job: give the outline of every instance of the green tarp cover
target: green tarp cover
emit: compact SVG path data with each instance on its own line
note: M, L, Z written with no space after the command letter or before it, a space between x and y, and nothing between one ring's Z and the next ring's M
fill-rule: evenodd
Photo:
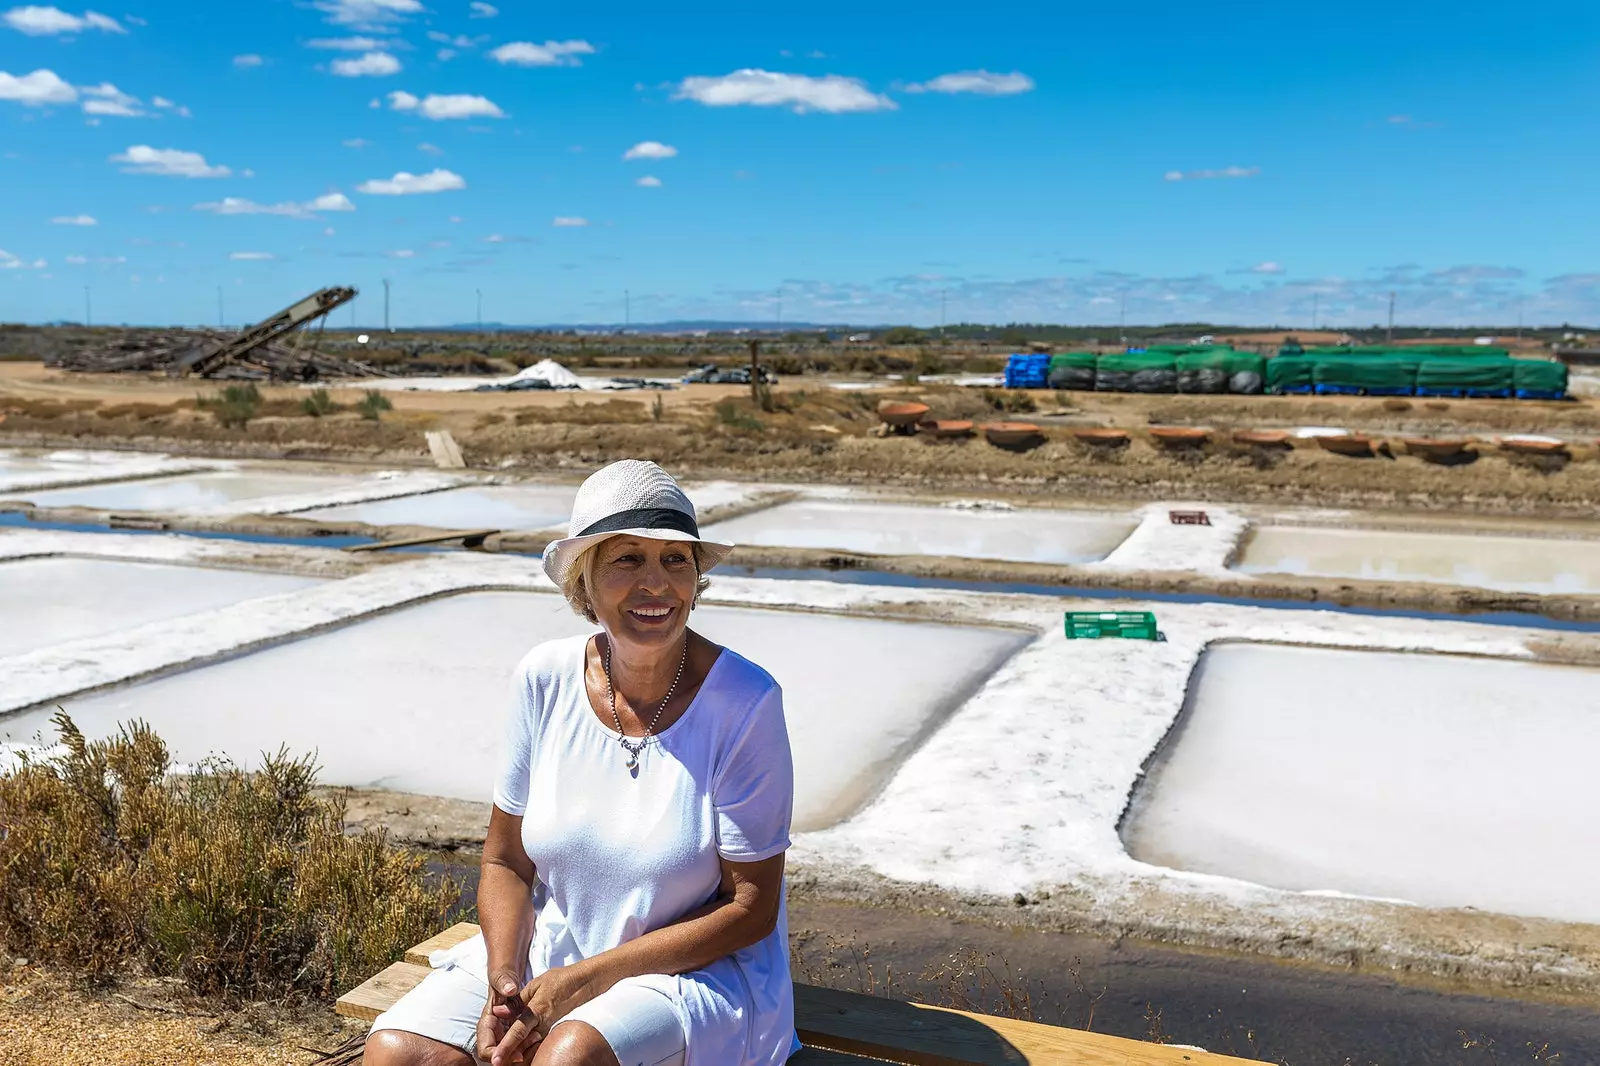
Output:
M1416 385L1420 388L1461 388L1487 390L1510 390L1513 386L1513 365L1510 359L1474 358L1428 358L1423 361L1417 372Z
M1516 389L1560 394L1565 395L1568 385L1568 369L1565 364L1550 360L1528 359L1512 359L1514 385Z
M1294 387L1310 387L1314 381L1314 369L1316 360L1305 356L1280 355L1266 361L1265 366L1266 387L1274 392Z
M1155 369L1176 370L1176 357L1168 352L1142 352L1118 353L1104 355L1098 358L1097 368L1103 370L1134 372L1140 370Z
M1049 367L1053 370L1059 367L1094 367L1098 358L1097 354L1092 352L1070 352L1052 355L1049 362Z
M1168 393L1177 391L1176 357L1169 353L1157 352L1123 353L1102 356L1097 362L1095 389L1099 391L1118 391L1148 393Z
M1416 383L1416 368L1406 359L1390 356L1344 356L1340 357L1321 357L1314 360L1313 380L1315 384L1351 388L1374 389L1413 389Z
M1093 391L1096 386L1096 363L1098 356L1091 352L1060 353L1051 357L1047 379L1048 386L1056 389Z

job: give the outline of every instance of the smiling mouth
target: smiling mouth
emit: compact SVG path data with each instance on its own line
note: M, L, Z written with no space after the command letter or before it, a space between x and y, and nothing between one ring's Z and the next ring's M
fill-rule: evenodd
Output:
M628 613L639 619L647 621L655 621L664 619L673 613L674 607L639 607L631 609Z

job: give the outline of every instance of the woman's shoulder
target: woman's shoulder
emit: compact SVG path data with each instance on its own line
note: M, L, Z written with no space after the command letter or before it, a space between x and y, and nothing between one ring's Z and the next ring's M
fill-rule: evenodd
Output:
M517 666L514 676L534 687L556 681L577 671L581 671L590 634L544 641L528 651Z
M760 702L771 693L781 694L781 687L768 671L724 645L707 682L713 682L723 697L734 697L740 702L747 702L752 705Z

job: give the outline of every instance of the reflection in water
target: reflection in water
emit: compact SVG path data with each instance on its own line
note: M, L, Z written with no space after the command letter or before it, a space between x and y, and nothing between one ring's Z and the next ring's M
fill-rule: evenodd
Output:
M41 507L79 506L111 510L144 510L176 512L274 496L328 491L352 483L351 479L301 474L264 474L222 471L218 472L13 494L17 498L26 499Z
M1253 533L1235 569L1245 572L1458 584L1500 590L1548 594L1600 592L1600 541L1511 536L1266 526Z

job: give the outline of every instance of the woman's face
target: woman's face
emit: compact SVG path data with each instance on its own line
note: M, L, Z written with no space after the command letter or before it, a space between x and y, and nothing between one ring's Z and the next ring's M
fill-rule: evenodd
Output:
M612 640L620 644L644 647L662 647L672 644L684 633L695 597L699 576L691 544L619 535L600 543L586 577L591 604L598 620Z

